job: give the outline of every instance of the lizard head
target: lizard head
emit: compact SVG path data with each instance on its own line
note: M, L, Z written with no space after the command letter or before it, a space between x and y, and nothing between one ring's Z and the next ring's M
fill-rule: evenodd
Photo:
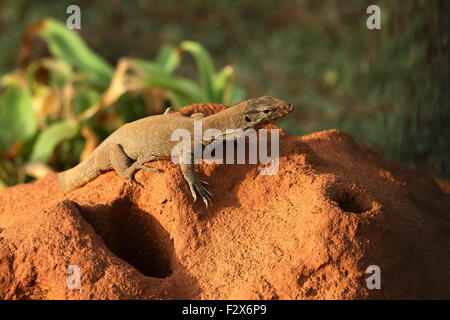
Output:
M203 118L204 129L212 128L217 129L222 133L222 138L226 140L234 140L242 134L245 134L245 131L252 128L257 130L268 123L284 116L293 111L294 106L286 101L266 96L258 98L244 101L233 104L230 108L210 116Z
M235 105L243 104L243 110L242 119L243 123L242 127L247 128L259 128L270 122L280 118L284 116L293 111L294 107L293 105L283 100L278 99L267 96L265 96L255 99L248 100Z

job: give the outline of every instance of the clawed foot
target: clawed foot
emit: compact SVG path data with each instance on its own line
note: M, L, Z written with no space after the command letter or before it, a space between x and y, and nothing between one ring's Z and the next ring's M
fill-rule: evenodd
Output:
M136 171L140 169L141 169L157 172L163 172L165 171L155 168L146 166L142 164L138 164L134 167Z
M196 201L197 197L197 193L199 194L206 206L207 209L209 205L212 205L212 194L202 185L209 185L207 182L202 180L196 179L193 183L189 183L190 190L194 199L194 204Z
M128 177L130 187L131 186L133 186L133 182L140 186L144 188L144 187L141 183L137 182L134 178L136 172L141 169L157 172L163 172L165 171L155 168L146 166L140 162L137 161L131 165L127 170L128 171L126 174ZM142 161L147 162L146 159L142 159Z

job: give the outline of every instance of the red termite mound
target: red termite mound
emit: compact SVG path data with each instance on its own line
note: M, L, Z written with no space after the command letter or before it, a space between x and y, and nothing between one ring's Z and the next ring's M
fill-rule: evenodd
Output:
M279 172L274 175L259 175L262 165L202 164L199 168L199 175L209 182L214 198L213 206L207 209L201 201L194 204L188 187L176 165L169 161L157 161L151 165L165 171L161 173L139 171L135 179L145 187L131 186L113 172L105 173L82 188L66 194L59 189L55 173L33 183L15 186L0 192L0 299L299 299L450 298L450 241L450 196L442 190L450 190L443 181L441 189L433 178L420 170L407 168L382 159L371 148L355 143L350 136L337 130L330 130L301 137L291 136L281 130ZM366 268L375 264L381 269L381 289L368 290ZM79 266L81 289L70 289L67 283L73 275L66 273L69 265ZM224 107L216 105L195 105L182 109L184 114L202 111L208 114L219 111Z

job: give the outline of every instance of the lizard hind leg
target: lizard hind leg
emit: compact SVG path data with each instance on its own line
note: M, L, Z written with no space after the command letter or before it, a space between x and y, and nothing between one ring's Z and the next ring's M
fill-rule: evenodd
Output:
M137 160L131 159L125 152L122 146L118 144L107 146L97 158L109 159L108 164L120 177L129 180L129 183L132 187L133 183L135 174L138 170L143 169L152 171L161 172L161 170L154 168L149 167L144 165L144 163L156 160L158 158L152 154L140 156Z
M134 175L138 170L142 169L150 171L159 172L163 172L162 170L151 167L144 165L147 162L149 162L157 160L157 156L153 155L154 154L150 154L148 155L144 155L139 157L127 170L128 170L127 174L131 175L130 184L132 184L132 182Z

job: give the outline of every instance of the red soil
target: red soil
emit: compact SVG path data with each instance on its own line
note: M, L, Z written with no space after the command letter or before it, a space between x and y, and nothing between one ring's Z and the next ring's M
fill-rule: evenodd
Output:
M151 166L164 170L164 174L140 170L135 177L145 188L137 186L131 187L113 172L105 173L84 187L66 194L59 189L55 173L33 183L15 186L0 192L0 299L7 299L243 299L301 299L450 298L450 196L442 191L450 189L445 182L439 181L441 187L427 174L416 169L409 169L382 159L368 147L357 144L346 134L335 129L300 137L280 132L280 163L278 175L264 176L259 174L260 165L220 165L202 164L199 169L200 176L211 183L209 190L215 195L213 206L207 210L200 200L192 206L192 197L179 169L170 161L155 161ZM369 290L366 285L366 267L376 264L381 267L381 290ZM68 265L79 265L81 272L81 290L66 288ZM196 105L182 110L186 114L196 111L213 112L221 107L210 105Z

